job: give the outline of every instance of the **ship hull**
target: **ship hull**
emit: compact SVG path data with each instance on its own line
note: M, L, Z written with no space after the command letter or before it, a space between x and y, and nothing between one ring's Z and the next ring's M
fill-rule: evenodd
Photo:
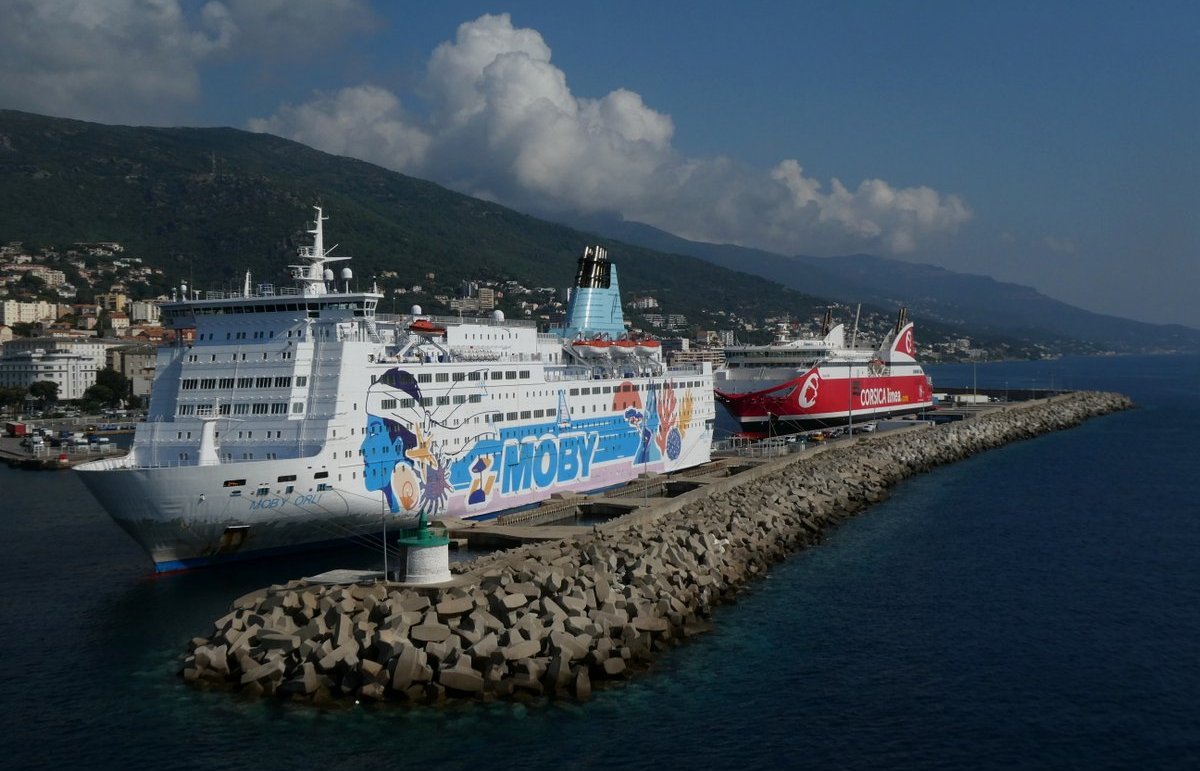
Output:
M364 490L363 483L321 482L313 474L316 458L192 466L137 468L118 458L75 467L85 485L118 524L148 553L157 572L168 572L351 543L382 548L377 538L385 528L394 532L414 524L421 513L440 520L481 519L542 502L556 492L585 493L620 485L646 473L667 473L708 462L713 432L710 426L692 428L671 452L652 453L656 435L641 444L621 417L612 421L608 432L569 431L578 448L591 448L587 463L573 459L571 445L543 425L539 441L500 445L493 457L494 474L459 484L448 478L444 497L434 502L401 501L390 504L379 491ZM617 439L634 452L623 457L602 449Z

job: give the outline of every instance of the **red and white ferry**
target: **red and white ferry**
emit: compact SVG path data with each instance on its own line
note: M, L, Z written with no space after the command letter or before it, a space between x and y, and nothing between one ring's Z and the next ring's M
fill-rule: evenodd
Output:
M895 326L877 348L846 345L844 324L832 325L831 315L827 313L820 338L792 339L785 324L772 344L733 346L725 348L727 366L714 374L715 395L748 436L759 436L823 428L919 412L932 408L932 384L915 358L913 326L902 308Z

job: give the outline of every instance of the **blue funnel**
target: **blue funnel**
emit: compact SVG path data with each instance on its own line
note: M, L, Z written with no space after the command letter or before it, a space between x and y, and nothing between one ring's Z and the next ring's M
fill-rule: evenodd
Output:
M574 288L570 300L562 333L566 339L573 339L577 337L590 338L607 335L610 339L617 339L625 333L616 267L607 261L607 251L601 246L588 246L580 257Z

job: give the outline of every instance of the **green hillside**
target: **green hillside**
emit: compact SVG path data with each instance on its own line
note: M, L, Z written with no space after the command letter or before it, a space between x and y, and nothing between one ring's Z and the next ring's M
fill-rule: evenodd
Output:
M278 137L229 129L169 129L108 126L0 110L0 240L60 246L79 241L118 241L149 264L164 268L172 280L193 277L196 286L235 285L248 268L258 281L285 281L285 267L299 244L308 242L304 230L318 201L328 213L327 243L339 243L337 253L351 255L360 285L384 270L398 275L383 285L429 284L425 274L435 272L437 286L452 288L464 279L515 279L532 286L569 286L579 250L590 241L603 243L619 267L625 296L635 291L653 291L668 312L686 314L692 323L703 323L716 308L755 319L773 313L805 314L821 302L760 278L716 267L695 258L670 255L585 234L356 160L329 155Z

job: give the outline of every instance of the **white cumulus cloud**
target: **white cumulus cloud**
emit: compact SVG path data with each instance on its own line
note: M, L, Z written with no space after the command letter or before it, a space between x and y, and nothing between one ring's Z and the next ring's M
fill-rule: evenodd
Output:
M130 123L168 123L181 106L194 102L199 96L201 66L216 55L258 55L264 51L292 48L305 40L324 39L349 30L369 16L360 0L210 0L190 18L179 0L5 0L0 18L0 103L5 107L80 119Z
M330 153L349 156L378 163L399 171L412 171L422 167L430 142L428 134L412 122L405 114L398 98L391 92L375 86L359 86L332 93L318 93L310 102L300 105L284 105L273 118L251 120L249 127L253 131L285 135L302 134L305 142Z
M354 156L518 208L545 214L610 212L697 240L735 243L786 252L830 253L870 248L895 253L913 252L928 240L952 234L973 215L961 198L924 187L898 188L881 179L864 180L851 190L836 178L827 186L805 175L799 162L791 158L764 172L724 158L685 158L671 145L676 128L670 117L646 105L639 94L620 88L596 100L573 95L564 72L552 63L550 47L536 30L515 27L508 14L486 15L460 26L454 40L441 43L431 55L422 92L426 108L420 114L402 109L399 97L379 86L355 86L333 94L321 93L304 105L287 105L268 118L251 121L251 129L279 134L331 152Z

